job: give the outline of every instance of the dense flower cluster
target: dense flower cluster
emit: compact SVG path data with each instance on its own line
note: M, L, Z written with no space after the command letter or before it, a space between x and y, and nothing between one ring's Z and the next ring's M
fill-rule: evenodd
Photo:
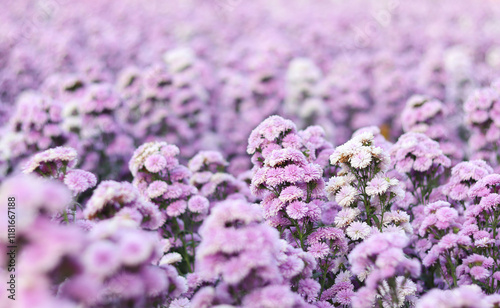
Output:
M444 154L457 160L463 159L463 150L457 146L460 142L456 133L457 125L452 126L450 122L445 120L449 113L450 108L440 101L420 95L415 95L409 98L401 115L402 128L406 132L413 132L422 133L434 140L438 141Z
M418 307L494 308L500 306L500 52L500 6L491 1L395 1L205 0L43 1L19 0L2 2L0 36L0 211L9 218L0 220L0 228L9 235L0 237L0 281L7 281L15 274L15 303L8 288L0 287L0 307L183 308L234 307L251 308ZM14 248L15 268L11 266Z

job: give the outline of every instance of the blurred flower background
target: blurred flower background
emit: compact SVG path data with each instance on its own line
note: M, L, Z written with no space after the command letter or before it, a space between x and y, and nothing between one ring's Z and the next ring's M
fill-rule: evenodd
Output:
M500 1L492 0L351 0L229 0L135 1L3 0L0 19L0 203L14 195L17 201L16 224L18 290L15 305L1 290L0 307L210 307L218 305L250 307L400 307L407 305L449 307L488 307L499 303L500 277L498 224L500 219L498 192L500 164ZM0 239L1 277L6 279L7 238ZM1 222L2 234L9 227Z

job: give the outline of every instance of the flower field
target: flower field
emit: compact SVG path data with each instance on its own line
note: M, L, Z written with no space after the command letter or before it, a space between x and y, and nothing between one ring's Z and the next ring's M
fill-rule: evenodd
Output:
M316 308L349 307L500 308L500 1L448 0L437 1L367 0L181 0L120 1L6 0L0 11L0 170L0 308L150 308Z

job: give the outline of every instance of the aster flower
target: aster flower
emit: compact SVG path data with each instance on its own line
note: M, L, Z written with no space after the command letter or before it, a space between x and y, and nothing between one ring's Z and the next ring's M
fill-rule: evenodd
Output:
M224 282L235 287L248 288L249 294L242 301L253 299L258 300L256 293L265 285L282 282L283 278L280 274L279 265L277 258L281 256L282 243L279 239L277 231L263 223L262 213L258 207L247 203L243 200L228 200L218 204L204 222L200 230L202 241L197 250L196 268L201 277L209 280L221 276ZM201 294L194 296L197 302ZM254 280L252 284L247 283Z
M458 160L462 159L463 155L459 145L460 141L458 137L453 133L456 129L444 120L449 115L449 111L446 105L439 100L420 95L414 95L409 98L401 115L401 123L405 132L423 133L435 141L439 142L444 154L451 158Z
M381 195L386 192L389 187L389 183L388 179L381 177L376 177L369 181L367 186L366 188L366 192L369 196L380 195Z
M360 210L356 208L344 208L339 212L335 218L335 223L337 227L343 228L348 226L354 222L360 213Z
M75 169L67 172L64 178L64 184L72 191L76 194L83 192L95 186L97 182L96 176L89 172L83 170Z
M391 157L397 171L401 173L406 174L413 185L414 189L412 193L419 203L428 203L430 195L439 182L439 175L443 173L445 169L451 165L450 159L444 155L438 143L423 134L410 132L401 136L398 141L391 150Z
M311 233L315 222L320 219L324 193L323 171L320 165L315 163L317 157L322 151L330 149L331 145L324 140L324 134L317 128L310 128L298 132L292 122L276 116L272 116L259 125L252 133L249 140L248 154L253 154L252 160L254 164L253 175L251 182L251 191L257 196L262 198L261 205L264 209L265 218L269 220L272 225L288 230L292 236L296 238L298 243L305 249L305 235ZM281 129L275 126L281 124ZM270 124L276 127L269 128Z
M57 177L59 173L59 169L68 168L74 167L77 162L77 153L75 149L68 147L56 147L37 154L32 157L27 163L23 171L25 173L39 172L43 174L48 174L52 176Z
M349 255L349 260L351 264L353 273L358 275L362 274L368 270L369 272L365 282L365 287L360 289L354 296L353 302L355 301L361 305L365 306L374 301L377 294L383 298L387 298L386 294L391 293L387 300L393 305L399 306L403 304L405 296L402 296L406 291L401 280L399 286L397 275L407 275L417 278L420 274L420 263L415 259L410 259L406 258L403 252L403 248L407 246L409 242L409 238L405 235L400 233L382 233L373 235L355 247ZM390 283L384 287L384 281L390 280ZM360 301L367 301L362 305ZM399 301L398 295L401 297Z
M359 193L358 192L353 186L347 185L341 188L335 196L335 200L340 206L345 207L351 206L357 199Z
M486 297L479 287L475 285L469 285L465 286L462 286L458 288L450 290L444 290L436 289L432 290L425 295L418 301L416 306L419 308L436 307L436 305L447 307L488 307Z
M352 223L347 227L346 232L347 236L353 240L359 240L359 239L363 240L367 238L370 234L371 233L371 229L369 225L365 222L362 222L356 221Z
M310 246L308 250L314 257L320 259L324 259L331 251L335 251L339 253L344 253L347 249L347 241L343 231L337 228L329 227L323 227L313 232L308 238L308 242Z
M346 143L336 148L330 159L330 163L333 165L338 165L347 168L364 169L371 165L373 168L377 168L381 171L386 171L388 163L388 158L381 148L374 146L373 143L374 136L369 131L355 136Z
M451 176L448 183L443 186L442 190L443 194L456 201L467 201L468 197L469 188L479 181L494 172L493 170L484 160L472 160L474 161L462 162L453 167Z
M249 144L247 150L248 154L254 154L257 148L261 148L271 142L278 138L282 134L289 132L296 132L296 126L290 120L286 120L278 116L271 116L254 129L251 134L249 138Z

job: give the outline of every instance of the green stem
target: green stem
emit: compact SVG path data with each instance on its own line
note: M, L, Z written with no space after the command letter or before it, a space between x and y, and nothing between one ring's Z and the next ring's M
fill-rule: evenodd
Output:
M174 218L173 220L175 228L179 231L178 236L182 243L182 247L181 254L186 262L188 267L188 271L191 272L192 272L191 262L190 262L184 237L182 236L180 227L177 221L178 220Z

